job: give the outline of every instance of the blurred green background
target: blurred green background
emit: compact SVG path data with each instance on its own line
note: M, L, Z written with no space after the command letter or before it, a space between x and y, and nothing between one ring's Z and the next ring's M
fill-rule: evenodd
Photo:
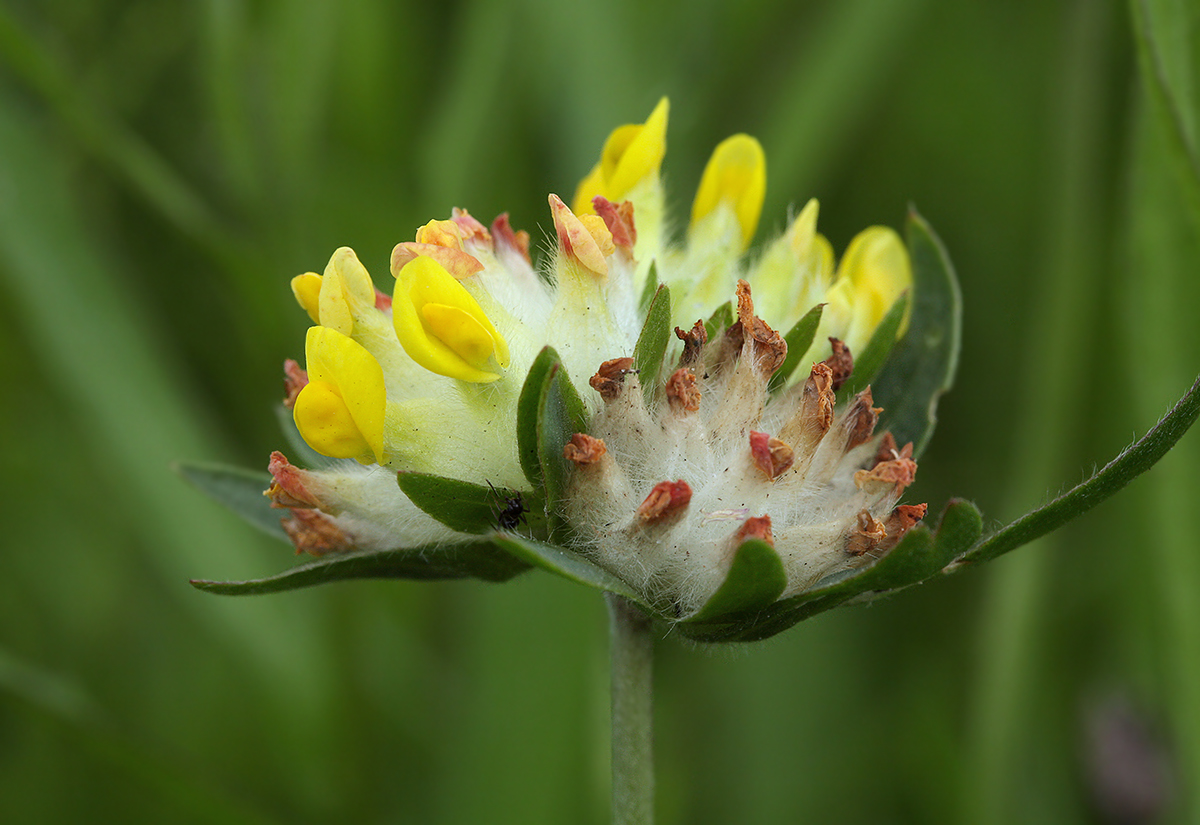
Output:
M3 574L0 584L0 818L7 822L605 823L608 809L606 617L597 594L536 572L507 585L352 583L260 599L230 600L194 592L186 579L266 576L292 564L290 549L263 539L170 474L171 460L221 460L260 468L281 441L275 422L282 359L300 354L305 325L287 282L347 244L384 280L391 246L458 204L486 221L503 209L538 238L550 227L545 192L571 193L613 125L643 120L661 94L672 98L666 183L682 216L711 146L736 130L762 138L771 176L760 237L784 227L788 207L821 198L821 225L838 249L868 223L899 225L912 201L941 234L959 270L967 310L960 375L910 498L938 510L950 494L971 497L997 525L1078 481L1152 425L1200 368L1200 21L1190 0L962 3L938 0L551 3L521 0L446 3L2 0L0 7L0 361L7 369L0 408ZM1148 477L1070 528L987 568L868 607L833 611L760 645L709 650L661 640L656 684L660 822L1051 823L1200 821L1200 546L1195 525L1200 437L1193 432ZM1142 806L1119 816L1099 792L1158 764Z

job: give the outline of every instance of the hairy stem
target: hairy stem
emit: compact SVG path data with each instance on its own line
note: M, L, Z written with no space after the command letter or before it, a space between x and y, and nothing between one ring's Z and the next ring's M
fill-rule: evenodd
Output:
M650 619L626 599L615 594L605 593L610 619L612 759L612 822L616 825L650 825L653 821L654 778L652 752L652 680L653 642Z

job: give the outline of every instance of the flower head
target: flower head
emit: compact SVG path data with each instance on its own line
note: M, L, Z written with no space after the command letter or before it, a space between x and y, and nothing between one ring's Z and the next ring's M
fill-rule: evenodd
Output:
M643 124L618 127L606 141L598 164L580 183L571 206L552 193L553 250L538 270L529 261L529 239L500 216L488 229L463 209L426 224L392 251L392 285L378 288L351 249L337 250L322 275L302 274L291 283L297 301L314 322L306 344L306 370L289 366L289 400L298 434L322 459L304 471L278 453L272 457L271 505L290 511L284 522L295 545L357 575L475 575L499 580L533 564L624 595L697 639L756 638L798 619L811 603L848 591L839 581L860 568L874 570L881 591L901 581L882 576L930 546L929 531L896 549L926 514L925 504L901 504L932 426L933 406L952 374L957 332L954 303L938 306L954 283L936 242L918 217L910 220L910 247L891 228L871 227L854 238L840 260L816 228L818 204L810 200L781 236L756 255L744 254L756 232L766 189L766 154L754 138L738 134L718 145L702 176L683 243L666 236L660 168L665 153L668 106L663 99Z

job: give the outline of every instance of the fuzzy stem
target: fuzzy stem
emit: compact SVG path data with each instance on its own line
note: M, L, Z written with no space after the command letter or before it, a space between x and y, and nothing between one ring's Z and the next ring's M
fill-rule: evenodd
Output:
M612 759L612 822L616 825L651 825L653 821L654 778L652 752L652 680L653 642L650 619L622 596L605 593L610 619Z

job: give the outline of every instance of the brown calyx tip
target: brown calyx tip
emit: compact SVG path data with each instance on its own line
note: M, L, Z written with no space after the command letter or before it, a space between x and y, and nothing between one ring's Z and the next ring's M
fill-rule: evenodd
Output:
M351 549L353 545L351 538L345 533L327 516L314 510L297 509L291 511L291 516L281 519L281 525L295 546L297 554L304 553L319 557L332 552L341 552Z
M683 480L665 481L656 484L644 501L636 510L642 522L650 523L663 521L682 512L690 502L692 491L689 485Z
M898 449L893 434L889 431L884 433L877 451L871 463L872 468L884 462L902 459L911 459L913 454L913 445L910 441L902 448Z
M626 375L634 371L632 367L634 362L632 357L622 357L603 362L596 373L589 380L589 385L599 393L604 400L609 401L616 399L622 392Z
M733 545L737 547L747 540L752 539L762 540L772 547L775 546L772 529L772 523L769 515L749 518L742 524L733 536Z
M738 309L738 321L732 326L740 326L743 339L743 354L745 354L745 345L749 342L751 356L754 364L762 376L770 376L782 365L787 353L787 344L782 336L754 314L754 308L749 285L744 279L739 279L736 290Z
M801 413L806 423L817 428L822 432L827 432L832 425L836 400L832 382L833 378L831 368L823 362L814 365L804 386L801 401Z
M696 376L690 368L680 368L673 372L666 382L666 394L669 405L672 411L678 414L698 411L700 406L701 394L697 384Z
M751 454L753 462L768 480L773 480L794 464L795 456L792 447L783 441L766 433L751 431L749 437Z
M848 450L867 442L873 434L879 415L884 410L872 406L873 400L869 386L857 395L847 413L846 424L849 433L846 448Z
M295 400L300 391L309 381L307 373L294 359L286 359L283 366L285 397L283 401L285 407L290 410L294 407Z
M854 473L854 481L856 485L860 489L871 483L887 485L895 485L897 494L914 482L917 468L917 463L910 458L903 457L878 463L871 470L859 470Z
M316 495L309 490L306 483L307 472L291 464L281 452L275 451L270 454L268 470L272 476L272 483L263 494L271 500L271 506L275 508L305 509L320 508L320 503Z
M494 237L496 247L502 244L520 253L527 263L532 263L529 251L530 245L530 235L526 230L514 231L511 225L508 213L502 213L494 221L491 228L491 232Z
M906 533L926 516L928 505L923 503L915 505L900 505L889 515L884 524L886 532L886 536L878 547L883 551L887 551L896 546Z
M860 557L866 554L876 555L872 553L887 536L887 530L885 525L874 518L865 508L858 513L856 526L847 537L845 549L847 554L853 557Z
M563 454L566 459L571 461L578 467L595 464L606 454L607 450L604 440L582 433L575 433L564 447Z
M689 367L700 362L703 348L708 340L707 332L703 320L697 320L691 329L686 332L679 327L674 327L674 333L683 343L684 348L679 361L679 367Z
M612 236L615 247L622 249L631 254L636 241L637 235L634 220L634 207L631 201L626 200L617 205L601 196L595 196L592 203L597 215L601 217Z
M853 370L853 358L849 348L839 339L831 337L829 339L833 353L823 362L830 367L833 379L833 391L837 391L851 375Z

